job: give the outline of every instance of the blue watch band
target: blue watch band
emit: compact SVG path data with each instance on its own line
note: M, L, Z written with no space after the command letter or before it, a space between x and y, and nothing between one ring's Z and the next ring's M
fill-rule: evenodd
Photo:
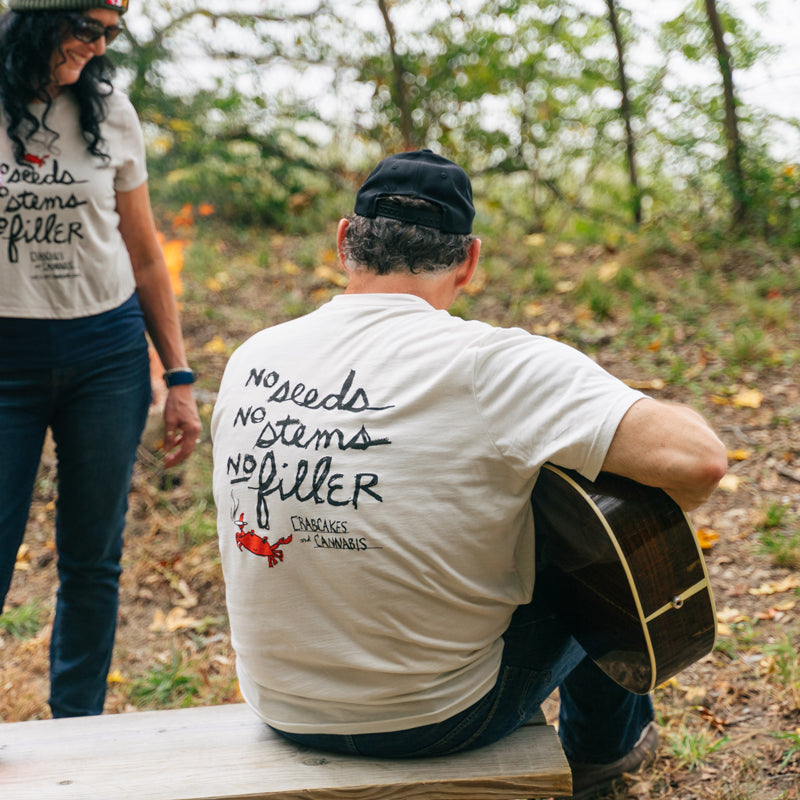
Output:
M163 377L167 387L169 388L174 386L192 384L195 382L195 376L193 371L188 368L176 368L165 371Z

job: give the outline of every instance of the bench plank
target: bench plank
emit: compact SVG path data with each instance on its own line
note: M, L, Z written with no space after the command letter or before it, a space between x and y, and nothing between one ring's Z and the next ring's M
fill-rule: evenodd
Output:
M570 770L552 726L530 724L499 743L472 752L441 758L398 760L339 756L295 745L274 734L244 703L220 706L0 724L0 797L17 800L230 800L235 797L256 800L398 800L423 797L427 800L472 800L479 798L504 800L571 794Z

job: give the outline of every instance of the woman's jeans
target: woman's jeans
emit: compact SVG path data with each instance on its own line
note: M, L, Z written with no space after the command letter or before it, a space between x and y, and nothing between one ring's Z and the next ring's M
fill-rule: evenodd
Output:
M22 541L28 518L34 485L47 428L51 428L56 447L58 486L55 530L59 583L50 649L51 709L54 717L102 714L116 627L122 538L131 476L150 401L149 355L144 337L134 348L65 368L0 370L0 609L11 583L17 551Z
M609 763L620 758L633 748L645 726L654 718L650 696L632 694L611 680L593 663L559 620L551 601L554 595L548 586L548 577L539 574L532 602L517 609L505 634L503 659L495 686L485 697L464 711L443 722L397 732L349 735L315 735L282 733L285 737L302 744L338 752L379 757L423 757L443 755L484 746L507 736L531 718L554 689L558 687L560 696L559 735L569 761L585 763Z

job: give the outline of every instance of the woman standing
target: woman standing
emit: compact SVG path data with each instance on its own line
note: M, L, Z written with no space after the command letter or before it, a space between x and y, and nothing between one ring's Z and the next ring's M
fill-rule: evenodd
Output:
M106 47L116 36L129 0L9 0L9 11L0 18L0 609L6 595L28 518L34 482L47 428L52 430L58 465L56 524L59 584L50 650L51 709L54 717L102 714L116 625L122 539L131 474L151 398L146 329L167 369L168 396L164 412L166 467L180 463L192 453L201 430L176 305L150 207L143 140L137 116L127 97L112 87Z

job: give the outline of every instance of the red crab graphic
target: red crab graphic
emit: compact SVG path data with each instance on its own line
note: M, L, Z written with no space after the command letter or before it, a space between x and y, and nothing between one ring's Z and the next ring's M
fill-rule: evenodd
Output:
M27 163L40 167L44 166L46 160L49 156L40 157L30 154L25 154L22 159Z
M242 512L235 524L239 529L235 536L237 545L240 551L244 548L255 555L268 558L268 567L272 568L277 565L278 561L283 561L284 557L283 551L279 547L292 541L292 536L280 539L274 544L270 544L267 538L256 535L253 530L245 531L246 522Z

